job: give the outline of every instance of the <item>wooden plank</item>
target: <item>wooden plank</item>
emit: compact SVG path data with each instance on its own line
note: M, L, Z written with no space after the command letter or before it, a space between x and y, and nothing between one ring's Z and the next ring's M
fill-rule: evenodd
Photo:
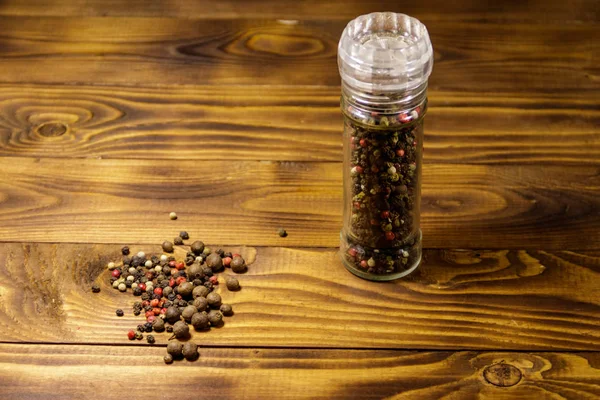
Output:
M40 159L11 157L0 159L0 240L20 242L24 239L40 242L115 243L132 241L151 244L161 243L167 237L184 228L207 242L227 244L334 247L338 245L342 218L342 163L205 162L195 161L67 159ZM496 166L425 164L423 168L422 223L425 248L506 248L592 250L600 247L599 182L598 167ZM275 232L282 225L290 235L283 240ZM174 223L167 219L170 211L177 211L181 218Z
M462 1L448 2L437 0L414 2L383 0L365 2L360 0L338 0L325 2L313 0L292 3L275 0L265 0L246 2L230 0L215 2L205 0L184 2L175 0L165 0L158 2L145 2L141 0L131 0L125 3L118 0L71 0L67 2L63 0L13 0L0 3L0 15L21 16L138 16L151 17L164 16L190 18L263 18L348 20L358 15L379 11L390 11L406 13L423 19L440 20L475 20L526 21L530 22L545 21L553 21L598 22L598 6L593 0L575 0L568 2L535 0L524 3L516 0L490 3Z
M340 88L226 86L217 91L209 86L187 88L171 86L157 90L143 88L75 86L59 87L44 85L0 85L0 156L21 156L69 158L93 157L139 159L316 161L342 161L341 116L339 105ZM600 165L600 111L595 93L570 97L549 94L524 96L491 94L483 95L431 91L429 112L427 116L424 159L426 163L582 165Z
M362 280L345 271L334 249L238 248L224 247L245 256L249 264L249 273L239 276L242 291L230 292L221 285L217 286L224 302L232 304L235 314L226 320L224 328L194 333L192 339L207 345L236 346L255 346L435 349L600 350L600 292L597 281L600 270L600 258L583 253L532 251L460 251L427 250L423 265L411 278L389 283L378 283ZM1 244L0 249L0 342L53 342L66 343L143 344L129 342L125 333L143 321L143 316L134 317L130 307L136 298L129 293L124 294L110 288L107 261L120 259L120 245L24 244ZM144 250L148 254L159 252L159 246L131 246L132 251ZM101 293L92 294L89 287L95 281L101 285ZM169 333L156 334L158 344L165 345ZM117 308L125 309L126 315L120 318L114 315ZM178 249L178 255L183 256L186 250Z
M211 399L243 398L248 399L427 399L446 397L488 399L547 398L591 399L600 396L600 353L579 353L437 352L263 349L225 349L201 348L201 359L193 363L182 361L166 367L161 360L165 348L151 347L23 345L2 345L0 349L0 396L12 399L101 398L106 399L122 399L124 388L129 388L126 398L146 400L151 392L163 399L196 399L209 391ZM163 377L176 376L178 390L170 385L157 386ZM494 366L499 366L496 373L492 373Z
M185 20L162 18L26 18L1 17L0 21L3 31L0 40L0 83L28 83L151 86L170 84L203 85L259 84L278 85L339 85L340 80L336 61L337 43L346 21L304 21L293 25L265 19L233 20ZM600 86L600 81L593 78L600 74L596 56L600 51L600 42L581 39L600 36L600 26L580 24L558 24L532 25L528 23L467 23L460 21L431 23L429 30L436 51L434 72L430 80L431 89L470 93L568 93L575 95L587 92L596 94Z

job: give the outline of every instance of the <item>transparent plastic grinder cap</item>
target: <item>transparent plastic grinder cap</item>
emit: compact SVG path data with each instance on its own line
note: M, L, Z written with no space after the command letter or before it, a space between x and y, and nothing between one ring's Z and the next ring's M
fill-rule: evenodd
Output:
M365 14L349 22L341 36L338 47L338 64L341 77L344 82L353 88L371 93L402 91L415 89L427 81L432 70L433 60L433 50L427 29L420 21L407 15L388 12Z

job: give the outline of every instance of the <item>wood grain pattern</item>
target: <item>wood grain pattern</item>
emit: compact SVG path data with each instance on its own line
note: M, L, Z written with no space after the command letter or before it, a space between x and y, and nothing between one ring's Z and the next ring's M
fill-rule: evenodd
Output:
M216 91L210 86L188 88L170 87L158 91L140 88L75 86L59 87L43 85L0 85L0 156L67 157L89 157L143 159L312 161L342 161L341 114L339 108L339 88L254 87L250 86L224 87ZM600 112L595 95L559 96L550 94L521 97L496 94L483 96L448 92L430 91L430 105L427 117L424 159L426 163L585 165L600 165Z
M153 86L169 84L204 85L255 84L272 85L339 85L340 81L336 59L337 44L346 21L306 21L292 25L276 21L254 20L183 20L163 18L27 18L0 17L0 26L4 27L0 40L0 83L30 83ZM555 24L533 25L526 23L467 23L462 21L430 23L429 30L436 51L434 72L430 79L430 89L468 93L568 93L572 95L589 92L595 94L600 88L600 70L597 62L600 46L598 41L586 39L600 36L600 26L579 24Z
M229 293L221 284L218 288L224 302L232 304L235 315L227 319L224 328L193 334L193 339L207 345L232 346L262 346L431 349L600 350L600 293L597 283L600 271L600 258L585 253L530 251L426 251L424 264L412 278L386 284L364 281L345 271L334 249L227 248L242 253L250 264L248 273L239 277L243 290ZM0 248L0 342L40 342L121 344L144 345L127 341L126 332L144 319L132 315L131 306L135 298L130 294L123 294L109 287L109 272L105 266L109 260L119 259L120 245L98 245L2 244ZM132 251L144 250L148 253L159 251L159 246L131 246ZM101 285L102 292L93 295L89 288L94 281ZM156 334L158 344L165 345L169 334ZM125 309L126 315L120 318L115 316L115 308ZM178 249L178 255L185 255L185 249Z
M348 20L362 14L379 11L394 11L416 16L423 19L444 20L526 21L530 22L549 21L598 22L598 5L592 0L573 0L569 2L530 0L526 2L512 0L492 3L475 1L448 2L441 0L429 0L417 2L399 2L391 0L363 1L359 0L337 0L324 2L313 0L292 3L278 0L257 0L249 2L243 2L232 0L223 0L216 2L205 0L193 1L165 0L158 2L145 2L141 0L131 0L125 3L119 0L71 0L67 2L59 0L21 0L0 2L0 15L21 16L123 16L127 17L136 16L152 17L161 16L191 18L245 18L324 19L328 20L337 19Z
M185 229L208 242L227 244L338 247L342 216L342 167L340 163L207 162L191 161L69 159L39 159L11 157L0 160L0 241L22 241L23 237L39 242L113 243L117 242L162 243L165 237ZM600 245L599 176L598 167L553 167L539 166L517 167L424 164L423 171L422 224L425 248L457 248L598 249ZM289 237L282 239L275 232L281 225L289 231ZM181 218L174 223L167 219L170 211L177 211Z
M157 377L163 374L177 377L177 386L185 389L160 391L160 398L184 400L207 396L213 399L243 398L248 399L399 399L407 400L452 398L497 400L521 398L554 399L593 399L600 396L600 353L562 354L558 353L460 352L422 352L323 350L235 349L201 348L201 359L194 363L181 362L166 367L160 360L165 348L28 345L4 345L0 346L0 394L4 398L29 400L34 398L63 399L117 398L126 386L137 390L128 390L127 398L145 400L149 393L142 388L155 387ZM497 387L487 382L482 375L487 367L498 364L515 366L522 374L521 380L513 387Z

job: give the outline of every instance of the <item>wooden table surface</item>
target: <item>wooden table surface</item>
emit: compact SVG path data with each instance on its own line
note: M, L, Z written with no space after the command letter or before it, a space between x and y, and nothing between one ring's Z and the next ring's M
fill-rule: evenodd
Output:
M162 0L0 0L0 399L296 399L600 399L600 7L596 0L550 1L398 1ZM424 263L413 276L391 283L370 283L347 273L336 256L342 217L342 154L339 76L336 61L337 41L346 23L356 15L379 10L404 12L422 20L429 29L436 55L430 86L423 174ZM211 245L241 252L252 265L240 279L243 289L234 293L219 289L236 311L223 328L193 335L202 346L200 361L163 365L167 334L159 335L157 345L128 341L125 332L141 322L129 312L133 298L111 289L105 263L119 257L120 246L157 253L163 240L172 238L182 229ZM101 284L101 294L90 293L93 281ZM282 225L290 235L281 239L275 231ZM117 319L114 310L122 306L128 313ZM168 219L171 210L180 214L177 222Z

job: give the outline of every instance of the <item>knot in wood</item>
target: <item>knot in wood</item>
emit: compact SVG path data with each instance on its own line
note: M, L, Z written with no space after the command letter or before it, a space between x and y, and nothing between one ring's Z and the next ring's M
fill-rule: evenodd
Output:
M57 137L62 135L66 133L68 129L67 126L61 123L52 122L50 123L45 123L41 125L37 128L37 132L41 135L45 137Z
M491 384L500 387L508 387L516 385L522 378L522 374L520 370L516 367L512 365L501 362L501 363L496 364L486 367L484 371L483 370L483 375L486 381Z

